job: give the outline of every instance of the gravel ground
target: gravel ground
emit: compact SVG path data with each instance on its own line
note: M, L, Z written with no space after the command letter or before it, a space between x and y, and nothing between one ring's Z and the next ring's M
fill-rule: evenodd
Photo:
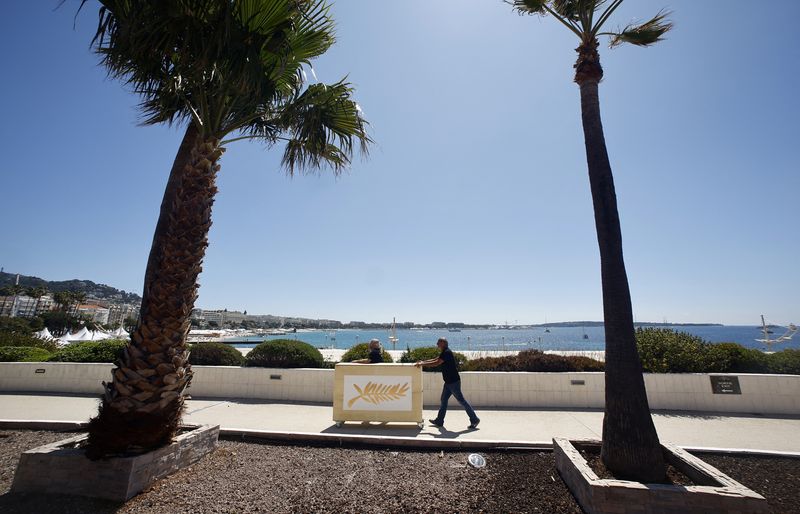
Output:
M148 490L124 504L66 496L8 495L19 452L72 435L52 432L7 431L0 434L0 513L157 513L168 512L235 513L254 512L287 513L334 512L338 513L441 512L578 513L582 512L558 475L550 452L482 452L488 462L486 468L476 469L467 464L468 452L435 452L288 446L224 440L213 454L192 466L160 481ZM723 457L702 455L704 459L769 498L776 514L800 512L800 460Z
M735 480L743 484L766 498L775 514L800 514L800 459L795 458L753 457L744 458L736 456L713 454L694 453L699 457Z

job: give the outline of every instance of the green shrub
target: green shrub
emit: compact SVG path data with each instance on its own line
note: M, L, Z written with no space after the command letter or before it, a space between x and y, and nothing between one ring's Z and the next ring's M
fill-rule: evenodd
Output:
M769 373L792 374L800 374L800 350L790 349L786 349L781 351L770 354L765 354L768 365Z
M572 365L576 371L583 372L600 372L605 370L605 363L585 356L567 356L566 358Z
M361 343L351 347L348 351L344 353L341 359L341 362L351 362L357 360L369 358L370 349L369 351L369 343ZM389 363L394 362L390 354L381 347L381 355L384 363Z
M640 328L635 331L639 354L644 371L658 373L683 373L706 372L708 355L707 349L708 345L699 337L669 329L653 328Z
M46 362L52 354L43 348L33 347L24 347L4 346L0 348L0 362Z
M248 353L245 359L245 365L252 367L297 368L307 367L312 368L323 368L323 358L321 353L311 345L301 341L285 339L278 339L261 343Z
M55 341L46 341L32 335L20 333L4 332L0 331L0 347L34 347L46 350L49 352L53 352L57 350L57 345Z
M518 372L522 371L531 372L570 372L593 371L603 371L605 366L602 362L583 356L564 356L553 354L546 354L539 350L522 350L516 355L512 355L500 357L490 357L480 358L468 361L464 369L468 371L505 371Z
M233 366L243 366L245 361L244 357L239 350L227 344L214 342L205 342L196 344L190 346L190 353L189 362L194 365Z
M708 363L707 367L709 372L738 373L769 373L768 355L759 350L755 349L746 348L736 343L718 343L716 344L709 344L708 353L710 357L707 359Z
M464 371L495 371L500 372L519 371L517 368L517 364L515 356L508 355L510 356L492 357L483 357L470 360L466 362L463 368Z
M757 349L746 348L736 343L708 343L698 337L668 329L637 329L636 334L640 357L645 371L660 373L755 373L800 374L800 350L787 349L776 353L767 354Z
M431 359L439 357L441 351L436 347L419 347L421 348L408 349L401 355L400 362L403 363L414 363L418 361ZM454 357L458 368L460 371L464 367L468 360L464 354L457 352L453 352ZM435 367L427 367L423 368L424 371L437 372L441 372L441 366L437 366Z
M116 363L121 357L128 342L120 340L109 339L101 341L92 341L72 343L56 352L50 359L50 361L63 362L84 362L107 363Z
M41 328L41 320L36 319L36 323L31 320L18 317L11 318L11 317L4 316L0 318L0 347L33 347L45 349L49 352L53 352L57 349L57 345L55 341L45 341L34 336L34 323L37 331Z

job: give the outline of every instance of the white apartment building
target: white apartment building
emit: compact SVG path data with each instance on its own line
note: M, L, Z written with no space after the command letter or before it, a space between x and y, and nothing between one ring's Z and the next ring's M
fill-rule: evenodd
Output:
M111 304L109 306L108 325L112 327L118 327L123 323L125 319L130 318L138 320L140 313L140 306L132 304Z
M0 297L0 316L7 316L14 317L16 316L29 318L51 310L56 306L51 295L47 295L37 298L30 297L25 295L18 295L16 296L4 296Z
M103 307L99 305L91 304L79 304L76 309L79 316L86 317L99 324L104 325L108 324L109 318L109 308Z

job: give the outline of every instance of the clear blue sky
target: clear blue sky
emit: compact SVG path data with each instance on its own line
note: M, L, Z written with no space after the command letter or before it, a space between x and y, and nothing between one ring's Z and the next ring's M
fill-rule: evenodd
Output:
M266 151L259 143L234 142L223 159L214 217L197 306L276 314L372 321L540 322L602 318L599 265L580 121L578 89L571 80L577 39L551 18L519 17L499 0L408 0L401 2L341 0L332 7L337 26L337 45L313 64L318 78L329 83L349 74L376 141L371 156L337 179L327 173L289 178L278 167L281 149ZM797 146L800 98L797 94L800 35L793 23L800 15L800 1L773 1L763 10L749 2L626 1L611 26L650 16L663 7L674 9L675 30L655 48L602 48L605 77L600 89L605 132L616 181L628 273L637 321L756 323L761 312L773 323L800 322L800 238L798 232L800 173ZM177 128L137 126L136 97L106 76L88 46L96 24L96 6L89 2L72 27L77 0L56 9L57 0L9 3L0 22L3 167L0 210L0 264L5 270L56 280L84 278L139 292L166 177L182 133Z

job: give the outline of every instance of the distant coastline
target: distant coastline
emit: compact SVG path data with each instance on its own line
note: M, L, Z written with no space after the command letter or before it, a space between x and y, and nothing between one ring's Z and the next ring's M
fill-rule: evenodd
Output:
M724 326L723 324L717 323L679 323L657 322L635 322L634 327L693 327L716 326ZM538 324L528 326L535 327L600 327L604 326L604 322L600 321L569 321L567 322L561 322Z

